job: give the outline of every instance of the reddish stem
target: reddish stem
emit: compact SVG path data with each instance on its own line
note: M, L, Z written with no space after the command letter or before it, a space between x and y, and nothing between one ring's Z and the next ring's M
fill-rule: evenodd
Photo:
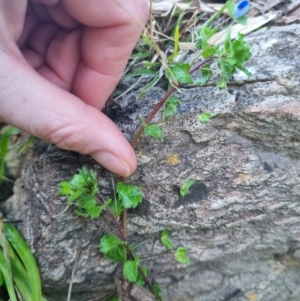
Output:
M159 102L148 116L145 121L146 125L147 123L148 125L155 115L164 104L171 95L175 92L178 87L179 89L180 84L177 85L172 87L164 96ZM191 74L193 73L207 63L213 60L214 59L213 57L205 60L201 61L197 63L190 69L189 74ZM137 133L135 135L132 141L131 140L131 145L133 148L136 144L138 140L144 131L144 126L141 126Z
M122 241L126 243L125 246L127 253L132 258L130 259L135 260L135 257L131 249L130 248L126 239L126 236L121 226L116 217L108 206L106 206L105 210L107 211L117 228L121 237ZM149 288L150 292L154 295L154 294L151 283L150 282L146 275L144 273L140 266L141 265L138 265L138 269L143 279ZM101 196L102 195L98 194L98 197L101 203L104 204L105 202Z
M127 243L126 236L126 213L123 217L125 221L124 223L125 229L123 230L117 219L109 207L106 207L106 209L116 226L118 230L123 241L126 242L125 247L127 252L133 261L135 257L133 253ZM176 90L181 84L177 84L177 85L172 87L164 96L159 102L148 116L145 121L146 124L149 124L155 115L164 104L167 100ZM190 69L189 74L191 74L202 67L205 64L212 61L213 57L208 59L204 60L197 63ZM138 270L148 287L151 293L154 294L151 283L138 264ZM134 137L131 144L133 148L142 134L144 130L144 126L142 125ZM99 194L99 198L103 204L105 202ZM122 180L126 183L126 178Z

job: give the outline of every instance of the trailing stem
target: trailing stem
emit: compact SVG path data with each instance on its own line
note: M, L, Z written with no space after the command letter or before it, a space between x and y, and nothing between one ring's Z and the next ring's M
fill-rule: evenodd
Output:
M149 124L155 115L164 104L167 100L180 86L180 84L177 84L170 89L159 102L148 116L145 121L145 124ZM198 70L204 65L214 59L213 57L204 60L197 63L190 69L189 74L191 74ZM131 146L134 147L136 144L138 140L144 131L145 127L142 125L136 134L131 142Z
M121 226L116 217L108 206L107 205L106 210L110 216L116 226L121 237L122 241L126 243L125 246L127 253L131 258L133 260L135 260L136 259L133 253L128 244L126 239L126 235L124 232L124 231ZM139 264L138 269L140 274L147 285L151 293L154 294L151 283L150 282L148 278L144 273ZM105 204L105 202L101 196L102 195L98 194L98 198L101 203L104 204Z

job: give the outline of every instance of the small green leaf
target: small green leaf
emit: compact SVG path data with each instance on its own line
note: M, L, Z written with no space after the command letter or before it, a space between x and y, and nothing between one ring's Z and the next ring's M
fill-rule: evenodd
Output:
M138 52L133 54L130 56L130 59L136 59L134 58L144 59L149 57L153 54L147 52L147 53L142 52Z
M123 272L125 279L129 280L131 282L135 282L137 281L138 273L139 256L136 256L135 260L129 260L124 263Z
M135 185L123 183L124 182L120 182L117 184L117 188L116 190L120 199L122 200L122 205L123 203L124 208L128 209L129 208L134 208L140 203L141 203L143 195L139 187Z
M72 192L69 197L68 196L67 202L70 203L74 201L80 197L83 193L83 192L79 190L74 190L76 191L72 191Z
M236 62L233 57L231 57L228 55L226 59L222 59L221 61L218 61L218 65L220 70L221 77L225 84L225 88L226 86L226 81L229 81L236 69L235 62ZM218 86L218 83L217 84Z
M153 292L155 297L156 297L157 300L162 301L161 292L162 291L160 285L156 283L152 286L152 288Z
M195 80L194 83L195 84L200 84L202 86L208 82L212 75L212 71L209 65L207 64L203 66L200 71L201 73L200 77Z
M138 275L136 283L140 285L140 286L144 286L145 285L145 281L141 275L141 274L138 270ZM143 273L147 278L148 275L148 270L145 266L141 266L141 269Z
M59 185L60 188L58 192L59 195L67 195L71 194L72 190L70 183L68 182L62 181L64 182L60 182Z
M235 66L236 62L236 60L235 59L231 57L227 57L225 60L225 64L228 66Z
M80 172L79 173L74 175L69 183L74 187L79 189L84 193L94 195L99 192L98 187L98 185L96 177L93 171L91 170L89 171L84 165L81 170L77 170Z
M243 71L246 75L250 76L252 74L245 68L244 63L251 58L250 46L244 39L244 35L240 34L238 36L234 41L231 40L230 35L230 31L228 31L225 38L224 47L218 50L218 59L217 59L221 77L217 82L217 86L221 89L226 88L226 82L230 80L233 74L237 68Z
M153 68L159 68L161 64L160 63L156 63L145 61L143 61L142 64L144 67Z
M177 107L180 103L179 99L175 97L171 96L172 97L169 97L165 104L163 114L163 119L170 117L176 114L177 110Z
M115 247L119 245L123 245L124 243L124 242L114 235L110 234L107 234L103 236L100 241L100 251L105 254L110 250Z
M209 122L210 120L211 119L217 115L217 113L212 113L206 112L201 114L200 114L198 118L198 119L201 123L205 123L204 124Z
M144 128L144 133L146 136L150 136L155 138L158 139L162 139L163 137L163 133L161 129L158 125L154 124L150 124L152 125L146 125L145 130Z
M152 70L148 69L139 69L131 73L129 73L127 74L122 77L123 80L144 75L155 75L157 71Z
M137 99L139 99L150 89L158 82L161 77L161 75L157 73L153 78L152 78L150 82L149 82L144 86L142 90L138 95Z
M204 50L203 48L202 55L205 59L208 58L212 57L213 56L217 53L218 49L218 46L210 46L206 47Z
M126 256L127 258L126 252L125 245L124 247L125 242L122 241L117 237L111 234L107 234L102 237L100 241L100 251L105 254L106 257L112 260L117 263L126 261Z
M236 65L237 68L241 70L248 76L252 76L252 73L248 70L247 70L243 64L239 62L237 62Z
M234 54L235 59L241 63L243 63L247 61L251 58L252 54L251 56L250 46L249 45L244 39L245 36L243 34L239 34L235 40L233 42L232 47Z
M87 209L87 211L91 218L98 218L101 214L104 209L106 209L107 206L111 203L111 199L108 199L103 205L99 206L98 205L96 206L91 207Z
M75 174L72 178L70 182L70 184L74 187L79 188L83 188L85 184L85 180L83 175L81 174Z
M95 207L88 208L87 211L88 215L92 218L95 219L93 218L98 218L100 215L103 209L102 206L93 206Z
M187 264L191 262L190 261L188 257L187 258L187 254L188 248L186 247L181 247L177 249L175 253L175 258L178 262Z
M118 199L111 200L110 207L110 208L114 215L118 218L120 217L122 210L123 212L122 200L117 198Z
M199 36L200 34L200 36L196 41L196 48L198 49L202 49L202 50L206 49L210 47L208 43L209 39L213 36L217 29L218 28L212 28L205 26L201 29Z
M105 255L106 257L110 259L116 263L126 262L127 256L126 249L124 245L117 245L117 246L109 250Z
M170 66L170 69L175 78L179 83L184 84L188 84L192 83L192 78L190 74L189 75L190 65L187 63L175 63L174 65ZM172 81L172 77L171 74L167 74L168 78Z
M83 209L87 209L87 210L91 208L95 207L96 203L97 203L95 199L90 196L86 195L82 195L79 199L78 197L77 204L78 206Z
M174 245L172 241L169 237L169 231L165 230L161 233L161 234L160 238L163 245L164 246L168 249L173 249L174 247Z
M147 35L143 34L141 36L141 41L146 45L150 47L154 46L153 45L151 40Z
M180 194L183 198L184 197L189 194L189 190L191 186L195 183L195 180L189 179L190 180L186 180L182 185L180 188Z

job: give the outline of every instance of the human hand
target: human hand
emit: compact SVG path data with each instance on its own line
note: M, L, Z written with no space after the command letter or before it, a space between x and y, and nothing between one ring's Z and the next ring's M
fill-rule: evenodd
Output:
M64 149L76 151L82 154L89 154L99 163L113 172L123 176L128 176L136 170L136 158L133 150L117 126L100 111L120 79L129 57L140 35L148 17L147 0L51 0L3 0L0 7L0 120L13 125L33 135L51 142Z

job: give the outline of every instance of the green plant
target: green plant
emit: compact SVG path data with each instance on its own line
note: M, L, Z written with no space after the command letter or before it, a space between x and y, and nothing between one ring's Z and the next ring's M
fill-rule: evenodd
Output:
M30 249L21 235L13 225L9 223L3 223L3 219L1 216L0 225L0 273L1 285L5 285L11 300L14 301L20 300L16 298L15 287L20 295L21 295L23 300L28 301L46 301L46 299L42 297L41 286L41 282L38 268L34 257Z
M185 12L179 13L174 32L170 32L170 37L165 39L162 44L158 37L153 35L153 30L152 25L146 30L134 52L133 57L135 60L148 59L155 57L162 57L160 63L146 62L142 60L141 64L148 67L139 69L131 73L126 73L125 78L144 75L149 77L149 82L140 94L143 95L151 87L155 85L160 78L166 79L172 87L164 96L145 120L142 120L142 126L136 134L131 143L134 146L142 133L144 132L146 136L151 136L155 138L162 139L163 133L159 126L149 124L161 107L164 107L162 118L173 116L176 112L179 104L179 100L175 100L171 95L181 86L190 84L203 86L209 82L215 73L215 82L220 89L226 88L228 82L231 78L234 72L238 69L242 70L246 75L250 76L251 74L244 65L251 57L250 47L244 39L244 35L239 34L233 42L230 36L230 25L228 28L226 37L223 45L210 45L210 39L217 32L219 28L213 27L214 21L221 16L224 11L227 10L233 21L244 24L247 20L244 14L248 12L249 8L249 1L243 1L235 5L233 0L228 0L221 9L212 16L202 25L200 30L192 32L193 39L198 50L195 54L194 58L191 63L183 62L179 62L184 55L178 48L180 38L189 39L182 27ZM163 26L157 25L161 31L167 32L170 24L171 17L176 14L174 9L167 18L167 22L162 22ZM209 113L213 115L200 116L199 121L205 123L216 113ZM174 49L169 56L161 54L169 48ZM217 69L211 67L213 62L217 62ZM199 74L195 77L192 76L197 70Z
M137 60L139 65L138 69L124 75L124 78L145 76L149 80L138 97L143 95L161 79L166 80L170 89L143 122L132 142L133 147L143 132L147 136L162 139L164 134L158 124L150 124L153 117L163 106L162 120L176 115L180 100L171 95L180 87L186 85L205 85L213 78L220 89L226 88L227 83L231 78L234 72L239 69L249 76L251 75L244 65L251 57L249 45L245 41L243 35L239 35L233 42L230 37L230 26L223 45L210 45L210 39L219 30L214 26L214 22L226 9L234 21L245 24L246 20L244 13L249 10L249 1L241 1L238 5L234 5L234 1L230 0L226 4L189 37L190 29L189 24L185 22L185 12L178 12L175 6L164 21L156 22L158 30L154 31L151 25L147 28L133 54L131 58ZM119 235L107 234L101 238L99 248L104 255L115 262L123 264L123 273L126 280L142 285L146 284L159 301L161 290L158 284L151 285L146 267L140 265L140 258L129 244L126 238L126 229L120 225L119 218L122 212L135 207L142 202L142 193L138 186L119 181L116 191L117 197L104 201L99 193L97 180L94 172L83 168L69 181L60 182L59 194L67 197L67 203L76 207L75 213L80 216L94 219L100 217L103 211L108 213L118 229ZM8 224L4 226L8 242L6 242L5 235L1 235L0 264L0 284L5 284L12 301L17 300L14 288L14 282L25 301L33 300L35 301L44 300L41 294L41 285L38 269L33 256L23 239L12 225ZM3 132L0 139L0 183L4 174L6 157L9 149L11 136L20 133L18 129L11 127ZM191 63L183 62L184 54L180 49L180 41L186 42L194 39L197 52ZM175 253L175 259L182 263L190 263L187 255L188 247L179 247ZM163 230L160 238L163 245L168 249L173 249L174 245L167 230ZM180 193L182 197L187 195L195 180L188 180L180 187ZM199 122L208 123L217 114L206 112L199 115ZM21 151L34 141L34 137L30 137ZM163 32L165 40L153 36ZM211 67L214 61L217 65L217 69ZM199 21L202 17L196 15L195 19ZM172 20L177 17L175 25ZM192 75L198 71L197 77Z
M113 234L105 234L100 240L99 248L101 253L106 257L114 262L123 264L123 272L125 279L131 282L136 282L142 284L146 283L152 293L154 293L152 286L147 276L148 273L146 268L140 265L140 259L139 255L135 254L134 249L129 244L123 229L118 220L119 215L121 211L126 209L135 208L138 204L142 202L142 193L138 186L121 182L118 183L116 189L116 200L109 199L105 202L99 193L97 180L93 171L84 167L68 181L64 181L59 184L60 188L58 194L67 197L67 203L77 206L75 213L85 217L96 218L100 216L102 211L106 211L113 221L119 233L119 237ZM97 215L89 213L92 207L94 212L95 208L101 208L101 210L97 210ZM119 207L118 211L115 207Z
M204 124L209 122L210 120L211 119L217 115L216 113L212 113L206 112L201 114L200 114L198 118L200 122Z
M4 175L6 158L10 147L10 138L14 135L19 134L21 131L15 127L9 126L3 132L0 137L0 183L1 183L3 175Z
M4 175L7 155L10 149L11 145L11 138L14 136L22 133L21 130L12 126L6 126L0 135L0 184L2 180ZM35 138L34 136L29 136L27 140L24 143L21 149L20 148L20 153L24 152L30 145L34 142Z
M186 263L190 263L190 261L188 257L187 256L188 248L186 247L180 247L176 250L175 255L175 257L178 262L188 264Z
M169 231L165 230L161 233L160 239L162 244L162 245L166 247L168 249L173 249L174 247L174 245L172 241L169 237Z
M184 197L189 194L189 190L191 186L195 183L195 180L194 180L191 179L187 180L181 185L180 190L180 194L183 198Z
M209 40L219 29L213 27L213 23L226 9L236 22L242 22L246 21L234 16L235 9L234 2L230 0L203 25L195 34L194 40L198 51L191 63L180 61L181 52L179 48L179 41L181 37L182 21L185 14L179 14L174 31L169 34L173 37L165 42L165 46L173 45L173 52L159 62L154 60L140 62L142 67L124 76L123 78L148 76L149 80L139 96L143 95L147 90L157 83L160 78L166 79L170 88L146 119L141 121L142 125L132 140L131 145L134 146L143 132L147 136L162 139L164 134L158 124L149 124L160 108L164 107L162 119L170 118L175 115L180 101L172 95L179 87L190 84L203 86L209 82L214 75L215 82L219 88L226 88L226 84L237 69L243 70L249 77L250 73L243 64L251 58L250 46L245 42L243 35L239 35L234 41L231 41L229 28L223 45L211 45ZM158 284L152 285L148 277L148 269L140 264L141 260L139 255L135 253L135 248L130 246L126 237L126 209L136 208L142 201L142 193L138 186L126 183L126 178L117 185L114 199L108 199L104 201L99 192L95 174L84 167L68 181L61 182L59 194L67 197L67 203L76 207L75 213L84 217L97 218L101 216L102 212L106 212L114 222L119 234L105 234L100 240L99 249L104 256L114 262L123 264L123 272L124 278L131 282L147 286L157 299L161 301L161 290ZM153 36L144 34L141 39L132 56L135 60L149 59L156 53L162 58L161 44L154 41ZM188 247L181 246L176 249L174 256L177 261L187 265L190 261L187 255ZM174 249L174 244L170 238L168 230L163 230L160 237L161 243L169 250ZM190 187L196 182L191 179L187 179L180 188L180 195L184 197L189 194ZM211 118L215 117L216 113L204 112L199 117L199 121L203 123L209 122ZM125 227L120 226L119 219L121 212L124 212ZM168 21L164 26L168 26L173 15L168 17ZM150 25L149 31L153 34L153 30ZM192 75L198 71L198 76ZM213 69L212 62L216 63Z
M22 156L21 153L35 140L31 137L26 140L26 135L22 134L20 130L14 127L10 126L4 126L0 131L0 202L4 201L10 197L13 193L13 187L16 173L15 173L13 167L11 170L9 167L14 165L15 163L22 160ZM23 145L16 159L15 159L13 155L16 154L16 150L19 150L22 144Z
M116 188L116 200L109 199L105 202L99 192L96 176L93 171L83 167L68 181L63 181L59 183L59 189L58 194L66 197L67 204L75 206L74 213L84 217L89 217L93 219L100 217L103 211L106 211L113 221L119 233L119 237L114 234L105 234L100 240L99 248L101 253L107 258L114 262L123 264L123 274L125 279L133 283L137 283L142 286L146 284L151 292L155 295L158 300L161 300L159 284L152 285L148 277L148 269L140 264L140 256L134 252L136 248L129 245L124 230L118 220L120 212L126 209L136 208L142 201L143 196L139 187L135 185L119 182ZM186 255L187 247L179 247L175 253L175 259L181 263L190 263ZM168 249L173 249L174 245L172 241L169 237L169 232L165 229L161 234L160 238L163 245ZM120 207L115 214L112 208L116 208L116 203ZM96 216L93 212L97 211ZM102 208L97 210L94 208ZM92 215L90 211L92 208Z

